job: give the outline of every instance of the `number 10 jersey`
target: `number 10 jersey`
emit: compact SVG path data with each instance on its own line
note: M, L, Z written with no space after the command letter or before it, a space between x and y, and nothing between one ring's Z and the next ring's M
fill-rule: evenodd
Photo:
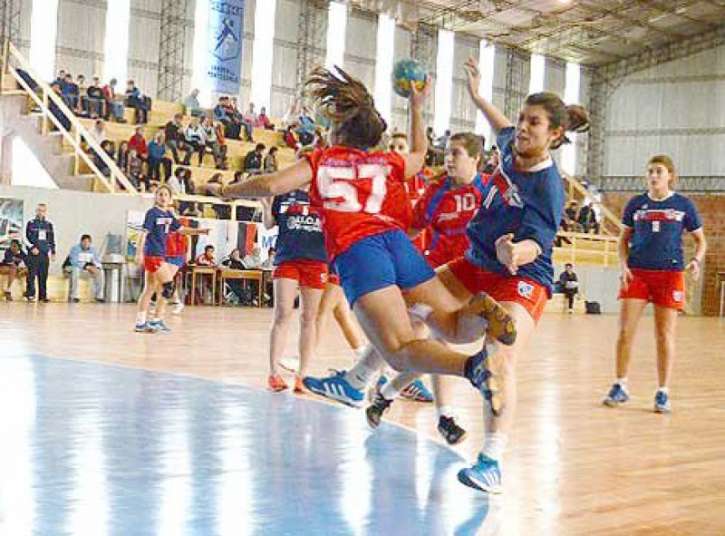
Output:
M405 161L400 155L390 152L370 152L342 146L333 146L325 149L318 149L306 156L311 167L313 176L310 188L310 204L320 210L328 255L331 260L361 239L395 229L407 230L412 220L412 209L404 184Z

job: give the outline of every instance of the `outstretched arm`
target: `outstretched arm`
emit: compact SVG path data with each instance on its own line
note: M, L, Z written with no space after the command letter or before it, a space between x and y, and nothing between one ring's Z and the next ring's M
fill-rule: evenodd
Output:
M513 125L499 109L479 95L478 90L481 79L481 75L476 62L475 58L469 58L464 65L467 76L468 82L467 88L477 108L481 111L493 130L497 134L502 129L513 126Z
M213 184L206 186L210 194L226 198L269 197L289 192L301 188L312 181L312 171L309 163L305 158L291 166L274 173L256 176L239 183L228 185Z
M403 156L405 163L405 177L410 177L418 173L425 163L425 157L428 150L428 140L425 131L425 125L423 117L423 109L426 98L430 91L430 80L428 79L425 86L421 91L417 90L415 84L411 84L411 94L409 103L410 107L411 123L411 149L409 153Z

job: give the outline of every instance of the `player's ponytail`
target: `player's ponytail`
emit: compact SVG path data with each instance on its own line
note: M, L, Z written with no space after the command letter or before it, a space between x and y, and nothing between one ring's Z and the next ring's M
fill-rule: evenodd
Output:
M579 105L565 105L557 94L549 92L540 92L529 95L524 103L527 105L536 105L541 106L546 110L550 123L550 129L555 129L562 126L565 132L569 132L582 133L588 131L590 126L588 114L585 108ZM556 149L565 144L571 143L571 140L564 134L551 143L551 148Z
M376 146L387 128L387 124L375 107L374 100L363 83L349 75L342 69L336 66L331 70L319 67L313 70L305 84L314 100L320 114L332 122L332 142L361 149L366 149Z

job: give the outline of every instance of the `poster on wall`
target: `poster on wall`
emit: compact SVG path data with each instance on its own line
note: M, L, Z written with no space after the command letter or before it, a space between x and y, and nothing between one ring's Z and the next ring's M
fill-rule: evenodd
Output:
M240 92L244 23L244 0L207 0L209 5L208 36L209 69L207 74L210 82L212 92L232 95L236 95Z
M23 201L18 199L4 198L0 198L0 254L3 254L5 250L9 248L11 240L18 239L22 242L23 230Z

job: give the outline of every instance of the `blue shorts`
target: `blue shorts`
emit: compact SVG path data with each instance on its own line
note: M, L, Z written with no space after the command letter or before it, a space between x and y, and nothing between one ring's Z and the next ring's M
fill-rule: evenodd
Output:
M170 257L166 257L165 260L168 263L176 266L180 268L183 267L186 262L186 257L184 256L174 256Z
M369 293L395 284L402 290L410 289L435 277L435 273L422 255L415 247L405 233L399 229L363 238L334 259L334 269L339 274L346 297L351 307L361 297Z

